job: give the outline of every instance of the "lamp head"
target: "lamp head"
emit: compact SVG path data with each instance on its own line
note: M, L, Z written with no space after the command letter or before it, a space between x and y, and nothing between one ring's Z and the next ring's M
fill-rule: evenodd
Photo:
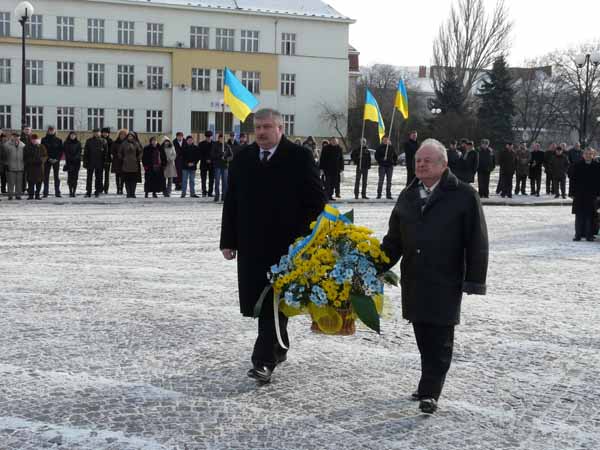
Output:
M34 13L34 9L33 5L29 2L28 1L24 1L20 3L19 3L15 9L15 16L20 19L24 19L26 22Z
M582 68L584 65L586 61L587 57L588 56L583 54L579 54L574 57L575 64L580 68Z

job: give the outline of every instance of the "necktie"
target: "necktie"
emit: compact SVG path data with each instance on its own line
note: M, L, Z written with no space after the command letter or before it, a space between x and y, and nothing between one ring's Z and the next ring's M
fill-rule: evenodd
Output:
M261 162L264 164L266 164L268 161L270 155L270 151L269 151L266 150L261 152Z

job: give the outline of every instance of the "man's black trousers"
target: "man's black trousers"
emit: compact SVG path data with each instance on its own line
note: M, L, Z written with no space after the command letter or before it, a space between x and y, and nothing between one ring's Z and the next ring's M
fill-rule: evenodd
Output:
M273 307L273 299L271 293L264 301L262 310L258 320L258 336L255 343L252 358L252 364L259 366L266 366L272 370L276 367L278 363L284 360L287 353L286 349L282 348L277 340ZM279 311L279 321L282 340L285 345L289 348L289 340L287 330L288 317Z

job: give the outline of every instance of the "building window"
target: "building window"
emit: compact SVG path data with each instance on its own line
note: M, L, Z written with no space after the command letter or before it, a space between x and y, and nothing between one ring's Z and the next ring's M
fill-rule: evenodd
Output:
M57 86L74 86L74 62L57 62Z
M118 129L122 129L133 130L134 126L134 109L117 109L117 125Z
M43 85L43 61L39 60L26 60L26 84L33 85Z
M99 43L103 43L104 41L105 19L88 19L88 42Z
M259 31L243 30L241 32L241 46L240 50L243 52L259 52Z
M0 105L0 129L12 129L11 116L11 106L9 105Z
M88 108L88 130L100 129L104 127L104 109L100 108Z
M151 23L147 23L147 46L163 47L163 31L164 27L163 24Z
M218 69L217 71L216 88L217 92L223 92L224 88L223 86L224 82L224 73L222 69Z
M10 84L11 82L11 60L9 59L0 58L0 84Z
M284 134L287 136L294 136L295 115L287 114L283 114L282 117L284 128Z
M74 130L74 107L57 107L57 130L62 131L70 131Z
M25 25L25 32L27 37L34 39L42 39L42 15L36 15L34 14Z
M134 21L118 21L118 43L122 45L134 45Z
M10 36L10 13L8 12L0 12L0 36Z
M192 133L203 133L208 129L209 125L208 123L209 113L205 111L191 111L191 129Z
M296 55L296 33L282 33L281 48L281 53L284 55Z
M117 69L118 78L118 82L117 84L119 89L134 89L134 65L118 65L118 71Z
M192 90L197 91L210 91L210 69L206 69L192 68Z
M225 113L225 130L223 130L223 112L219 112L215 114L215 122L216 122L215 126L218 133L223 131L226 133L233 131L233 115L230 111Z
M74 41L74 17L57 16L57 40L68 41Z
M234 40L235 30L231 29L227 29L217 28L216 31L216 49L223 51L234 51Z
M260 72L242 71L242 75L241 80L242 84L253 94L260 94Z
M88 63L88 87L104 88L105 65L96 63Z
M43 113L43 107L29 106L31 107L26 107L26 122L28 126L35 130L41 130L44 128Z
M281 92L280 90L282 96L295 96L295 74L281 74Z
M207 27L191 26L190 37L190 48L207 49L209 48L209 28Z
M163 67L153 66L148 66L147 71L147 88L151 90L159 90L163 88Z
M146 131L149 133L162 133L162 126L163 112L159 110L147 110L146 119L147 117L146 126Z

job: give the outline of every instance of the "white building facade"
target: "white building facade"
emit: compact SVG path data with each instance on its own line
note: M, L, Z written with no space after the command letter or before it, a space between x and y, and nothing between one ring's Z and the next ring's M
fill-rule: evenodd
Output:
M172 135L177 131L200 134L207 129L252 132L251 119L242 124L228 112L222 113L222 69L228 66L260 102L260 107L277 108L284 116L286 134L292 136L328 136L335 133L321 117L322 105L348 110L348 31L352 21L318 0L214 0L209 3L183 0L34 0L35 13L29 26L27 45L27 121L35 129L44 129L51 124L62 130L88 131L96 127L127 128L143 133ZM21 27L14 15L17 0L0 0L0 128L20 128L21 106Z

